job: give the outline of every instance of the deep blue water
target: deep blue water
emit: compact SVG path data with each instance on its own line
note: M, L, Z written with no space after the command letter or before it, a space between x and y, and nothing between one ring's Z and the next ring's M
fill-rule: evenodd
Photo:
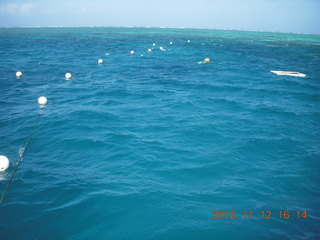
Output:
M40 28L18 29L0 29L0 155L5 155L13 162L8 172L0 174L0 192L5 185L30 134L34 131L33 137L11 185L5 201L0 205L0 239L232 239L320 239L320 127L320 36L271 33L180 29L90 28ZM291 70L307 74L306 78L274 75L269 70ZM212 219L215 211L237 211L237 219ZM46 96L48 100L46 107L40 108L37 102L38 96ZM290 211L290 219L280 219L279 211ZM261 211L272 211L271 219L262 219ZM253 218L244 219L242 211L252 211ZM66 72L73 73L72 81L66 81L64 77ZM296 211L306 211L307 218L297 217ZM212 61L207 64L196 64L208 56ZM20 80L15 77L15 71L22 71L24 75ZM104 58L104 65L96 64L99 58ZM156 42L153 52L146 52ZM159 51L158 46L163 46L168 51ZM135 49L136 55L128 54Z

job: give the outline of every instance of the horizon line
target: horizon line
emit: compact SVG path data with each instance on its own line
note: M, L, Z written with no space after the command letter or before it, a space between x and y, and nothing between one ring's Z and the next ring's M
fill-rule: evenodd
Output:
M194 30L206 30L227 31L233 31L250 32L271 33L287 34L306 35L315 35L319 37L320 33L312 33L292 32L271 31L269 30L251 30L231 29L226 29L210 28L206 28L186 27L178 27L158 26L105 26L101 25L101 26L97 25L79 26L63 26L59 25L43 26L34 26L30 25L32 26L0 26L0 28L8 28L6 29L15 28L137 28L158 29L182 29L189 30L187 29Z

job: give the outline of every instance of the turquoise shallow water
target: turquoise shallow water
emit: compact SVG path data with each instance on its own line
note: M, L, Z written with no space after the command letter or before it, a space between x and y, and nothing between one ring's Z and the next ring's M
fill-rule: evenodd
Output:
M319 209L320 203L320 128L320 36L271 33L178 29L100 28L31 28L27 29L0 29L0 155L7 155L12 162L17 162L22 149L35 126L34 135L5 200L0 206L0 239L320 239ZM273 75L269 70L292 70L307 74L306 78ZM212 219L215 211L237 211L237 219ZM8 172L1 174L0 186L2 190L13 169L12 165ZM37 98L43 95L49 99L46 108L39 108ZM290 211L290 219L280 219L279 211ZM262 219L261 211L272 211L272 219ZM307 218L298 219L296 211L307 211ZM74 75L72 81L66 81L63 75L68 71ZM244 219L243 211L252 211L253 219ZM198 65L206 56L212 58L212 63ZM15 71L23 71L23 79L16 79ZM153 42L157 43L153 52L147 53ZM99 58L106 60L103 65L96 64ZM167 51L159 51L158 46L163 46ZM132 49L137 53L132 57L129 53Z

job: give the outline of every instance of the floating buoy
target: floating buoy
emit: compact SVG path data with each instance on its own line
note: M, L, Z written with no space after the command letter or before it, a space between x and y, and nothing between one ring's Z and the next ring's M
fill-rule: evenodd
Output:
M192 41L189 40L186 42L190 43Z
M210 58L206 58L202 61L198 62L198 64L203 64L208 63L212 60Z
M16 76L17 78L21 78L23 74L21 73L23 72L18 71L17 73L16 71Z
M135 53L132 49L130 52L131 55L135 54Z
M153 46L156 46L156 43L153 43Z
M162 46L158 48L161 50L162 51L166 51Z
M41 105L46 105L47 103L47 98L43 96L42 96L38 98L38 103Z
M170 45L174 44L172 43L174 42L170 42Z
M3 171L4 171L9 168L10 163L8 158L5 156L1 155L0 158L0 172Z
M103 62L103 59L99 59L98 62L98 64L103 64L104 60Z
M151 50L149 47L148 52L152 52L152 48Z
M70 73L66 73L65 76L66 80L70 80L72 78L72 74Z

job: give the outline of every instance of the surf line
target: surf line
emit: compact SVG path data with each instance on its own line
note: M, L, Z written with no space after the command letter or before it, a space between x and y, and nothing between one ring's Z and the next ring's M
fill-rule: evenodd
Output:
M4 200L6 196L10 186L12 182L16 172L19 166L23 160L23 158L28 147L29 146L33 136L37 129L39 125L40 121L41 115L39 115L36 121L36 124L33 129L30 135L29 136L27 141L21 153L19 153L19 159L8 181L2 194L0 199L0 203L2 203Z

